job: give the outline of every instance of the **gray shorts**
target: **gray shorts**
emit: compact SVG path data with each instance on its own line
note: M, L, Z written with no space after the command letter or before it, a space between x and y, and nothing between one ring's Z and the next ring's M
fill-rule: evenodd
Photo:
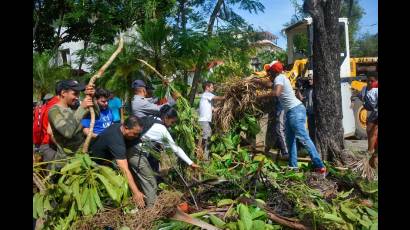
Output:
M210 122L202 121L198 122L200 123L202 130L202 138L205 139L209 139L212 135L212 130L210 124Z

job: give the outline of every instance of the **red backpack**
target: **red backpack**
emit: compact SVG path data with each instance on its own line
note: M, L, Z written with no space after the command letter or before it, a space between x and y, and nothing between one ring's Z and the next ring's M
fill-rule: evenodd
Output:
M33 144L38 145L40 145L41 144L43 139L42 124L43 113L46 107L45 105L38 105L40 106L36 106L34 112L33 131Z

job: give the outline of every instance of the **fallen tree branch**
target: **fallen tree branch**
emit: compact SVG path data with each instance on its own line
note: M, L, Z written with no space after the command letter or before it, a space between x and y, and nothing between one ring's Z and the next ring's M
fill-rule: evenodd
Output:
M273 210L266 206L256 202L256 200L249 198L243 197L239 197L238 200L240 202L249 205L247 204L252 204L257 206L265 211L270 219L275 222L281 225L289 227L293 229L302 230L310 230L310 228L300 223L298 220L291 218L284 217L280 215L275 213Z
M111 56L109 59L98 71L90 80L88 84L93 85L96 80L101 77L107 68L113 61L122 50L123 48L123 39L124 38L120 37L118 48L116 50ZM89 132L83 146L83 152L87 154L89 146L91 140L95 123L95 112L93 106L89 108L91 118L89 130Z

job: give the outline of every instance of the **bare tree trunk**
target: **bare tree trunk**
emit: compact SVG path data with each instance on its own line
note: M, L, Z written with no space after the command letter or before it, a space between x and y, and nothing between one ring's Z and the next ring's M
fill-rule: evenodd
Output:
M343 114L342 115L341 96L340 67L339 58L340 54L339 41L339 24L338 20L340 12L340 0L306 0L304 3L304 10L308 12L312 17L313 21L313 69L315 81L314 88L314 104L316 131L315 133L316 141L316 146L323 160L328 160L337 163L345 163L344 148L344 134L342 122Z
M212 13L210 17L210 19L208 25L208 36L211 36L212 34L215 21L218 14L224 1L225 0L218 0L215 7L214 8Z
M85 42L84 40L84 45L83 52L81 56L79 65L78 70L77 76L81 75L80 74L81 69L84 61L85 59L86 49L87 51L89 41L87 39Z
M38 9L36 13L37 19L35 25L33 29L33 40L34 40L37 29L40 19L41 5L41 1L37 1L38 5ZM33 1L34 5L34 11L36 8L35 3Z
M189 97L190 99L190 104L192 105L194 101L197 89L197 86L199 82L202 70L205 69L206 62L201 58L199 58L196 64L196 67L193 79L192 86ZM224 2L224 0L218 0L216 4L210 17L210 19L208 25L208 37L211 37L213 31L215 20L220 10L222 5Z
M203 64L202 62L198 62L198 63L195 70L192 85L191 90L189 96L189 102L192 106L193 105L197 90L197 89L199 82L202 70L202 66Z

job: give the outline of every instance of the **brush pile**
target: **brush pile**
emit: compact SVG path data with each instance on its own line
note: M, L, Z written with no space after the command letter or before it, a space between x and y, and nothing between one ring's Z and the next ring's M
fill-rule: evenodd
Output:
M152 229L156 221L160 219L172 216L175 212L177 205L181 203L181 198L182 194L177 192L164 191L159 194L154 205L145 209L139 210L136 213L124 214L120 208L115 209L100 213L96 215L91 218L86 218L81 221L77 222L77 225L75 229L84 230L101 229L105 229L106 227L110 227L115 229L119 229L123 227L127 227L131 229Z
M268 90L264 90L256 83L252 82L250 78L243 79L235 78L221 86L221 90L224 94L225 99L215 106L216 109L214 113L214 117L216 126L224 132L227 132L231 127L234 122L239 120L246 114L252 115L256 117L259 117L263 115L263 111L262 110L266 101L258 99L258 96L269 92Z
M371 181L373 180L377 180L377 170L371 167L370 163L369 162L370 157L366 150L363 156L362 156L357 160L351 162L348 166L348 167L352 169L352 171L357 173L358 174L363 178L367 179Z

